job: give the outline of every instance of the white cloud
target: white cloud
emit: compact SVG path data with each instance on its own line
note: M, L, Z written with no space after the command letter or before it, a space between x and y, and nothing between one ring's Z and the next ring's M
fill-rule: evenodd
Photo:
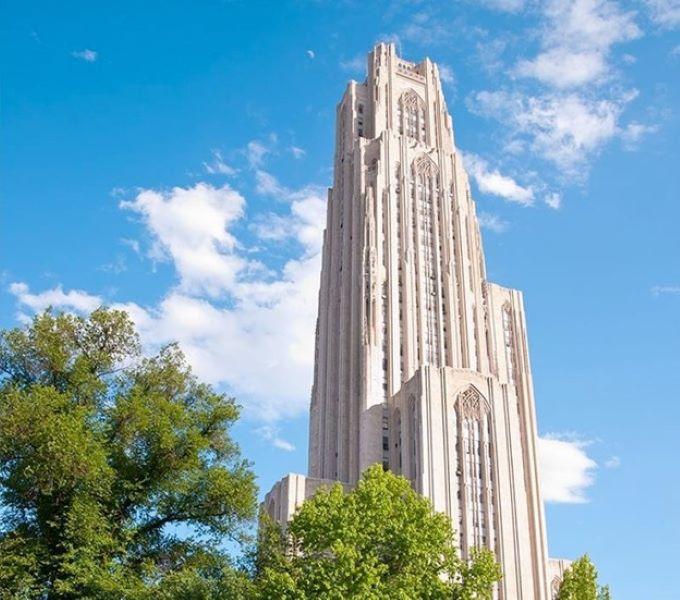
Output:
M659 285L651 287L651 292L654 296L658 296L663 294L676 295L680 295L680 285Z
M453 70L450 66L443 63L439 63L438 66L440 78L443 83L451 85L455 84L455 76Z
M249 163L252 168L260 167L263 163L265 156L270 153L270 149L259 140L252 140L247 144L246 151L246 155Z
M254 269L247 257L253 248L240 240L233 231L245 212L245 200L237 191L226 185L219 188L203 183L187 188L174 188L169 191L141 190L133 200L120 203L121 208L136 213L146 228L152 244L152 258L170 261L176 271L178 282L156 305L143 306L133 302L114 303L111 307L127 310L135 322L147 350L152 351L171 341L177 341L200 379L219 386L236 396L249 417L267 421L300 415L307 409L312 377L314 337L320 266L320 257L325 221L325 189L313 185L291 191L272 179L283 193L286 210L277 216L281 230L267 237L262 228L260 242L266 244L275 238L292 240L299 248L277 272ZM102 304L102 298L77 290L65 292L59 287L33 295L24 283L14 283L10 288L20 305L37 312L50 305L60 309L87 313ZM288 449L286 440L274 436L270 441L284 450ZM274 215L264 215L259 222L266 223Z
M619 123L621 114L627 104L637 96L637 90L620 94L616 99L600 99L573 94L548 94L540 96L526 96L519 92L499 91L491 92L487 91L479 92L467 101L469 109L479 115L493 117L509 127L511 139L526 138L531 148L543 158L550 161L567 174L578 177L586 176L589 159L612 139L623 135L624 130Z
M80 51L73 51L71 54L73 57L91 63L96 61L98 57L98 52L90 49L85 49Z
M261 170L257 170L255 174L256 182L256 192L261 195L277 197L285 197L290 194L290 190L281 185L275 177L268 172Z
M561 207L562 202L562 198L560 194L555 192L551 192L544 198L544 202L551 208L558 211Z
M504 12L509 12L511 13L518 12L524 8L525 4L525 0L480 0L480 3L484 6L493 10L498 10Z
M410 19L400 31L397 39L402 39L416 42L421 45L426 46L432 46L450 42L451 37L451 29L445 25L440 18L433 14L426 11L422 11L412 15Z
M644 0L647 7L650 12L650 16L655 23L660 26L667 29L672 29L680 26L680 0Z
M566 503L584 503L588 501L586 495L587 489L594 484L594 471L597 467L596 462L588 456L585 450L587 442L576 440L571 437L549 434L538 438L538 452L542 494L545 502Z
M314 59L315 57L316 56L314 51L310 49L306 51L307 55L310 59Z
M497 215L485 212L480 212L478 215L478 221L481 228L487 229L496 233L501 233L507 230L510 223L502 219Z
M60 310L74 311L80 313L87 313L94 310L103 304L101 297L93 295L81 290L72 290L65 293L61 286L36 294L31 294L28 285L22 282L16 282L9 285L9 291L16 297L19 304L35 312L39 312L43 311L49 307Z
M658 130L658 127L654 125L648 125L633 121L628 124L621 132L621 138L623 139L625 146L629 149L633 149L637 147L638 142L646 135L654 132Z
M465 153L463 157L466 168L468 172L475 180L481 192L499 196L511 202L515 202L526 206L532 204L534 196L533 190L529 187L524 187L520 185L512 178L502 174L496 169L490 169L488 163L480 157L474 154Z
M209 174L218 174L232 176L236 174L239 171L225 162L221 153L219 150L213 150L212 153L213 157L212 161L203 163L205 171Z
M604 57L598 52L575 52L561 47L548 50L532 60L524 60L519 62L515 69L517 75L527 77L533 77L558 88L565 88L578 86L602 77L607 71L607 65Z
M237 241L228 228L244 215L245 200L239 193L227 185L217 188L205 183L199 183L191 188L174 188L168 192L151 190L141 190L134 200L120 202L120 208L134 212L139 215L152 237L151 257L155 260L171 260L179 274L181 290L191 293L206 293L213 297L234 289L238 279L254 266L237 253Z
M350 59L340 61L340 65L341 69L351 72L364 72L366 68L366 57L360 54Z
M295 146L291 146L289 149L295 159L299 159L303 158L306 154L306 151L302 148Z
M120 241L122 244L130 248L135 254L139 255L141 251L139 241L134 239L126 238L122 238Z
M255 430L257 434L270 443L275 447L287 452L292 452L296 449L293 444L279 436L279 430L277 427L270 425L265 425Z
M621 464L621 459L617 456L612 456L604 462L604 466L607 468L612 469L618 468Z
M611 75L612 68L609 62L609 55L613 46L639 37L642 33L635 22L635 13L622 11L616 2L609 0L549 0L540 5L543 15L543 27L541 31L542 51L535 58L519 61L514 72L521 77L532 77L555 88L571 88L594 82L602 81Z

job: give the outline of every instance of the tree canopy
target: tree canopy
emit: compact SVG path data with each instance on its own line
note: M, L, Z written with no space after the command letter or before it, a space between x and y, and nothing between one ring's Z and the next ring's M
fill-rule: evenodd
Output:
M556 600L612 600L608 586L599 587L598 582L598 574L596 569L587 554L572 563L570 567L565 571L558 593Z
M248 584L219 548L225 539L239 540L256 509L254 474L228 432L240 413L235 401L196 381L179 348L170 344L153 357L141 357L139 339L128 316L121 311L97 309L88 318L46 311L25 327L3 331L0 339L0 598L225 598L238 596L207 593L213 590L247 589Z
M284 533L271 523L263 529L258 560L258 585L263 598L344 600L353 598L365 600L378 599L492 599L493 584L500 579L500 570L489 550L474 551L471 561L462 560L457 554L451 521L447 516L433 511L430 502L415 492L407 480L384 471L378 464L368 469L354 490L346 493L340 484L319 491L300 508Z

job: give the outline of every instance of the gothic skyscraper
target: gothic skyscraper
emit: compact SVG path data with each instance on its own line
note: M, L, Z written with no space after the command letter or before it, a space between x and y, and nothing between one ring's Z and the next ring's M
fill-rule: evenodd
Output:
M463 556L475 545L493 549L504 570L498 596L506 600L544 600L550 596L549 572L558 565L548 561L543 504L538 481L536 419L522 293L487 281L478 218L442 91L437 66L427 59L416 65L398 57L393 44L379 44L368 57L368 74L365 83L350 82L338 107L333 188L329 189L316 336L314 377L310 413L309 476L289 475L275 485L264 502L271 515L283 521L324 482L339 481L351 488L366 468L376 462L409 479L416 490L431 499L435 509L449 514L455 526Z

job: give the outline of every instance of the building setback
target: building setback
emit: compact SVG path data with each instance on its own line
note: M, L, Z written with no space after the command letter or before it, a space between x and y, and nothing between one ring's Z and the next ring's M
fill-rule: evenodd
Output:
M435 509L451 516L462 555L466 557L473 546L493 549L504 570L497 597L507 600L545 600L553 595L566 561L548 560L543 504L538 479L536 418L522 293L487 281L479 225L460 153L456 151L451 118L447 109L436 64L427 59L417 65L399 58L393 44L380 44L369 54L367 80L363 83L350 82L338 107L333 188L329 189L316 334L314 379L310 411L309 476L290 474L277 483L265 498L265 508L277 521L286 522L300 503L322 485L339 480L350 489L368 466L378 463L410 480L417 491L431 500Z

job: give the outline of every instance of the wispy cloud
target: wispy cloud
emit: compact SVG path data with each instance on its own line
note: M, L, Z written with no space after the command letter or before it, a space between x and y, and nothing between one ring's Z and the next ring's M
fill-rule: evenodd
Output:
M256 429L255 432L266 441L270 442L273 446L286 452L291 452L295 451L295 445L279 436L279 428L272 425L266 425Z
M680 295L680 285L657 285L652 287L650 291L654 296L667 295Z
M453 69L448 65L444 63L440 63L438 64L440 78L442 82L449 85L454 85L456 80Z
M614 469L618 468L621 464L621 459L617 456L612 456L604 462L604 466L609 469Z
M495 233L502 233L507 230L509 226L509 222L502 219L497 215L485 212L480 212L478 215L478 221L481 228L487 229Z
M300 159L304 157L306 153L306 151L302 148L295 146L290 146L289 150L295 159Z
M680 0L644 0L645 4L649 11L651 19L658 25L665 29L673 29L680 26Z
M212 150L212 160L208 162L204 162L203 165L207 174L216 174L232 176L238 173L239 170L227 164L219 150Z
M521 11L525 6L525 0L479 0L481 5L493 10L513 13Z
M366 68L366 57L360 54L355 56L352 58L340 61L340 68L346 71L354 73L361 73L365 72Z
M83 49L85 50L75 51L71 52L71 55L75 58L91 63L95 62L98 58L98 52L90 49Z
M311 59L314 59L316 55L314 50L308 49L306 52L307 56Z

